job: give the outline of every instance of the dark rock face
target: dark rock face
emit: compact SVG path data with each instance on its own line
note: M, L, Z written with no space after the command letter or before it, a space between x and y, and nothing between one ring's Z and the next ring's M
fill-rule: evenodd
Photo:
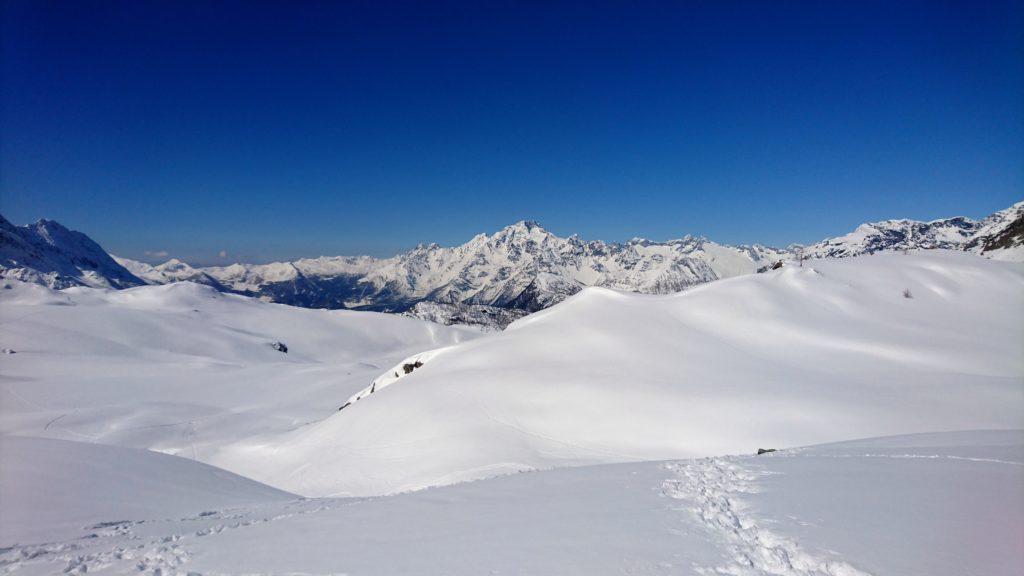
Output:
M1015 247L1024 244L1024 213L1022 213L1003 230L995 234L990 238L986 239L982 247L984 252Z

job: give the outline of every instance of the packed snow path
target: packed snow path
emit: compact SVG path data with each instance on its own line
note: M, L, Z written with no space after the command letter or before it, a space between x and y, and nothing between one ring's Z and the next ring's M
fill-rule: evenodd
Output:
M87 487L119 496L104 510L53 496L62 510L41 510L39 504L11 499L10 483L20 479L1 469L0 573L27 574L312 574L465 575L494 574L812 576L852 576L892 574L903 576L1014 576L1024 573L1024 431L998 431L918 435L836 444L776 453L767 457L741 456L659 463L605 465L525 473L383 498L301 499L217 473L215 469L180 458L110 447L78 446L86 452L122 451L125 459L134 453L132 469L99 482L82 466L63 476L62 463L78 443L8 438L38 452L46 442L54 470L21 468L20 481L33 481L28 472L64 482L37 482L47 490L66 492ZM140 486L139 476L167 477L172 470L204 507L153 496L156 479ZM38 536L48 523L67 530L55 515L33 518L31 512L59 512L78 519L73 531L49 541ZM254 504L229 504L225 498L263 498ZM13 517L21 520L17 526L3 525Z
M721 536L724 541L731 544L734 556L730 564L707 572L745 576L869 576L841 560L818 557L806 552L793 540L759 526L757 521L744 514L745 505L742 495L756 492L759 473L743 467L736 458L718 457L669 464L665 467L677 476L665 482L666 493L674 498L687 500L695 505L693 511L702 523Z

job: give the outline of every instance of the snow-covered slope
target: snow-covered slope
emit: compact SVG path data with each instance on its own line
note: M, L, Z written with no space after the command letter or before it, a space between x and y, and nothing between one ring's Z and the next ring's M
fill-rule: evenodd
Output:
M140 287L117 291L75 287L59 291L7 279L0 290L0 347L15 352L0 355L0 434L47 437L151 449L210 462L210 456L239 441L273 445L290 432L332 415L344 400L374 379L382 370L418 351L446 346L481 336L477 329L447 327L394 315L365 312L314 310L271 304L190 283Z
M700 460L593 466L523 474L381 498L268 501L253 505L207 503L201 508L143 501L167 511L162 519L121 509L113 501L108 516L91 517L78 531L39 544L0 542L0 567L15 574L93 573L106 574L358 574L475 576L480 574L647 575L851 576L895 574L903 576L1015 576L1024 571L1024 522L1024 432L970 432L876 439L786 451L763 456L729 456ZM76 467L76 481L92 489L135 496L150 472L162 472L147 460L136 477L89 466ZM70 512L90 503L68 500L62 489L83 489L43 477L38 494L49 494ZM222 481L211 482L205 469L181 465L195 476L167 478L202 493L208 485L221 490ZM184 489L152 478L153 488L165 487L172 495ZM17 451L11 460L17 464L32 455Z
M0 278L10 278L47 285L52 288L60 288L83 285L88 286L121 288L142 285L142 281L116 262L97 244L82 233L70 230L53 221L43 219L31 225L15 226L0 215Z
M965 245L965 249L994 259L1019 262L1024 261L1024 202L1020 202L1010 207L994 214L982 222L975 234Z
M513 308L502 308L493 306L457 303L443 303L427 301L421 301L408 310L402 313L405 316L417 318L445 325L476 326L486 331L502 330L514 321L526 315L526 311Z
M18 543L46 542L82 537L92 530L111 527L119 522L162 519L197 514L211 508L219 509L248 504L292 500L297 497L213 467L189 460L148 451L50 439L7 436L0 436L0 547Z
M924 222L902 219L863 224L849 234L824 240L808 247L804 251L805 256L811 258L824 258L847 257L886 251L892 251L912 249L959 249L972 238L979 226L978 222L962 217Z
M818 261L710 284L675 295L648 297L592 287L559 305L513 323L505 332L402 360L387 371L349 407L275 445L239 443L211 459L227 468L288 490L306 495L377 494L479 478L524 469L749 451L758 446L792 446L880 434L895 434L964 428L1018 427L1024 408L1024 265L992 261L960 252L930 251L905 255L897 253ZM406 373L404 366L415 359L424 365ZM272 458L278 471L256 463Z
M1024 261L1024 251L1020 248L1024 241L1024 202L1019 202L980 221L962 217L956 217L924 222L902 219L863 224L849 234L824 240L803 249L805 257L816 258L847 257L886 251L898 251L920 249L944 249L963 250L996 259L1012 261Z

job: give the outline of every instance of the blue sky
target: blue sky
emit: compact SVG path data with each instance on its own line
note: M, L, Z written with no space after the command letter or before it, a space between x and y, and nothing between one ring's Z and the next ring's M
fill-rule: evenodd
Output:
M15 224L47 217L86 232L115 254L153 260L160 251L201 264L360 253L387 255L424 241L452 245L524 218L538 221L552 232L616 241L640 235L657 240L699 233L721 242L804 243L848 231L863 221L900 217L982 216L1024 198L1024 9L1020 2L577 2L302 2L60 2L9 0L1 4L0 211Z

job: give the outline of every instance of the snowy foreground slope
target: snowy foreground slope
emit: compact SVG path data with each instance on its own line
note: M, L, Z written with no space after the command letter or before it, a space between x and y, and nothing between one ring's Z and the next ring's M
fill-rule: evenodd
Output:
M406 494L368 499L281 499L280 493L268 493L259 503L236 503L272 490L241 486L237 495L213 495L228 485L201 465L182 460L172 480L207 498L200 507L175 498L154 504L151 489L168 489L157 476L148 487L132 476L81 465L61 466L56 455L75 457L75 443L16 438L9 460L15 466L0 476L0 501L12 516L0 515L0 534L18 534L8 518L28 518L37 531L58 518L33 519L36 503L11 496L10 481L40 485L39 498L48 493L65 506L67 493L98 488L121 495L121 502L106 515L81 501L70 505L80 528L45 541L5 536L0 541L0 571L18 574L89 573L94 574L450 574L559 574L850 576L893 574L904 576L1019 575L1024 569L1024 431L978 431L883 438L790 450L764 455L579 467L515 475ZM162 474L171 456L127 457L139 474ZM134 452L124 449L85 446L79 455L89 458L98 450ZM42 458L31 456L39 441L44 443Z
M211 288L188 283L141 287L118 291L76 288L57 291L8 279L0 291L0 347L16 353L0 355L0 434L46 437L150 449L209 462L209 455L236 441L275 442L279 436L334 414L338 405L388 367L415 352L479 337L479 332L378 313L300 309L217 292ZM287 354L274 348L275 341L288 347Z
M903 255L896 253L817 262L713 283L677 295L647 296L591 288L557 306L513 323L505 332L411 357L402 363L423 363L407 375L400 365L387 371L342 411L272 443L243 441L208 456L207 461L291 492L312 496L372 495L464 481L537 468L750 452L761 446L788 447L863 437L945 430L1020 427L1024 406L1024 265L989 260L959 252L933 251Z
M41 542L81 538L83 528L117 519L159 519L189 512L197 514L209 508L222 508L247 504L294 500L295 496L201 463L149 451L51 439L5 436L0 436L0 456L4 465L0 468L0 546L16 542Z

